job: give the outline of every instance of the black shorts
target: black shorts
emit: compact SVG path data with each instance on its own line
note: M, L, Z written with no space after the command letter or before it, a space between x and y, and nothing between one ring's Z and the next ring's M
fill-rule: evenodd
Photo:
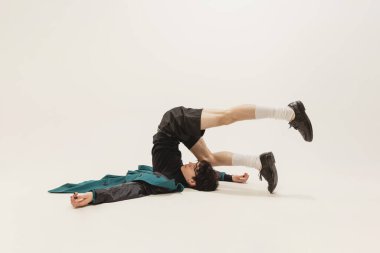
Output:
M201 130L201 119L202 109L187 108L183 106L179 106L171 109L164 114L160 123L157 130L158 130L157 134L153 138L153 142L165 139L165 135L170 138L174 138L181 142L190 150L196 142L205 134L205 130Z

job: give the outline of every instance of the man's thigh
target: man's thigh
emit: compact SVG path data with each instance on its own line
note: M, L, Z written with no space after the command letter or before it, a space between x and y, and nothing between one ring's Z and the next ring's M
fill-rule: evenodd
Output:
M208 161L213 158L213 154L209 149L206 144L202 136L193 146L190 150L195 156L199 161L204 160Z
M205 129L219 126L224 125L226 124L227 110L223 109L214 109L204 108L201 115L201 130L203 130Z

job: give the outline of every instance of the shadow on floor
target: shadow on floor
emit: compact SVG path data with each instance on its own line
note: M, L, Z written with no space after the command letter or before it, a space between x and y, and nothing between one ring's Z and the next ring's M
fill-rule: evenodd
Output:
M315 200L316 198L312 196L308 195L300 194L285 193L281 193L274 191L273 195L271 194L267 191L248 189L227 187L223 186L218 189L215 193L216 194L234 195L238 196L255 197L277 198L282 198L280 199L286 198L302 200Z

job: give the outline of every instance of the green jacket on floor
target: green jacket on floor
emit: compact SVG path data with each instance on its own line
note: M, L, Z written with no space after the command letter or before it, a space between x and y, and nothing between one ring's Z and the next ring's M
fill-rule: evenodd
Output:
M174 191L182 192L184 190L184 186L179 183L177 185L174 179L169 179L165 176L158 172L154 172L152 166L142 165L138 165L138 169L128 171L126 176L110 175L105 175L102 179L98 180L90 180L75 184L69 183L63 185L59 187L50 190L47 192L54 193L75 193L73 192L84 193L93 190L100 189L104 189L128 182L137 181L144 181L149 184L165 188Z

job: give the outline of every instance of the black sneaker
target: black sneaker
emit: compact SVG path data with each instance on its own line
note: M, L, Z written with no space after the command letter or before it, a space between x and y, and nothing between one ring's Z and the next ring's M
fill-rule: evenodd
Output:
M262 175L268 183L268 190L271 194L273 192L277 185L278 179L277 172L275 164L275 160L272 152L267 152L269 153L264 153L260 155L260 159L262 166L262 170L261 168L259 175L260 175L260 179L262 182Z
M309 118L305 112L305 108L302 102L300 101L295 101L297 102L293 102L288 105L290 107L294 110L295 114L295 118L290 122L289 123L290 127L293 127L300 132L305 141L311 142L313 139L313 130L311 122Z

